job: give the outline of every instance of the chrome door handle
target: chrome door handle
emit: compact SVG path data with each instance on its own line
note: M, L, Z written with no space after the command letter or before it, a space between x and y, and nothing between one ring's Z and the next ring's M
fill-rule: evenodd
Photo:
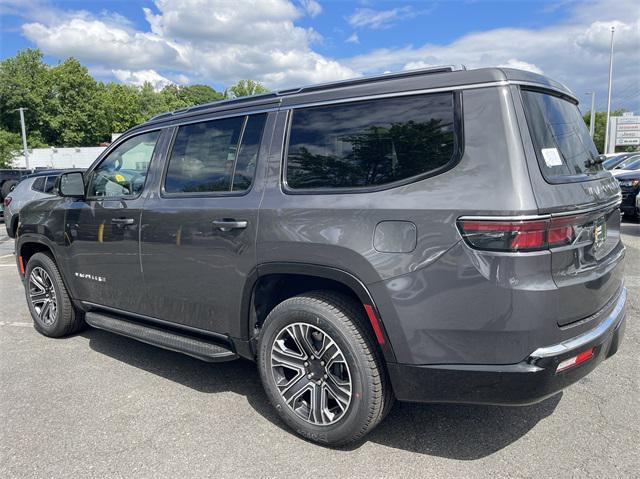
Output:
M224 232L226 232L235 229L243 229L248 226L248 222L244 220L236 221L238 220L229 220L224 219L220 220L214 220L212 223L213 226Z
M133 225L136 221L132 218L112 218L111 221L112 224L121 225L123 226L128 225Z

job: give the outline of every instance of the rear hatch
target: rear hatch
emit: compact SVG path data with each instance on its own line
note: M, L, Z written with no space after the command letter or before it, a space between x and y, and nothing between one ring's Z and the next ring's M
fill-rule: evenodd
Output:
M552 276L561 293L557 321L559 326L565 326L593 315L607 306L618 295L623 283L623 269L621 263L624 256L624 248L620 239L620 215L618 207L622 196L617 181L602 166L599 156L576 104L571 98L550 91L522 88L521 94L533 151L529 156L529 169L534 193L541 214L550 214L556 224L564 224L569 232L566 244L552 248Z

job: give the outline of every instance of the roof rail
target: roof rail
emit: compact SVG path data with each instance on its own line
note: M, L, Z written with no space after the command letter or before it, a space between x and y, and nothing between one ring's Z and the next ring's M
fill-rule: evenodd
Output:
M384 81L397 78L401 78L431 74L446 73L456 71L466 70L465 65L445 65L395 72L389 72L368 76L357 77L349 79L341 80L286 89L261 94L216 101L193 106L177 110L170 112L162 113L151 118L148 122L169 118L176 115L181 115L190 112L200 111L229 104L241 104L251 102L258 102L271 99L275 100L282 97L303 92L309 92L339 87L349 85L357 85L363 83L375 81Z

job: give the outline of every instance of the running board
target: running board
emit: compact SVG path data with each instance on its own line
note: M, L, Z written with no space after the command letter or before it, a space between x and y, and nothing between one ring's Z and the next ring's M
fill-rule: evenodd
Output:
M191 336L183 335L179 333L128 321L109 315L92 312L87 312L84 319L90 326L118 334L149 344L162 348L182 353L207 362L219 362L237 359L238 355L231 350L224 346Z

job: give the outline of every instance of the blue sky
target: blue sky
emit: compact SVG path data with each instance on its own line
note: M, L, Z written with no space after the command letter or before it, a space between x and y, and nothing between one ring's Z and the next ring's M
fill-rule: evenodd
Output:
M70 55L80 59L98 79L135 84L151 80L158 88L170 82L181 84L206 83L221 89L241 78L256 78L273 89L361 75L441 64L465 64L471 68L487 66L510 66L541 72L568 85L583 99L586 91L596 90L598 108L606 106L609 27L617 26L613 106L640 111L640 7L631 0L489 1L478 0L401 2L387 1L264 0L204 0L96 1L0 0L1 28L0 56L7 57L26 47L39 47L45 54L46 61L53 64Z

